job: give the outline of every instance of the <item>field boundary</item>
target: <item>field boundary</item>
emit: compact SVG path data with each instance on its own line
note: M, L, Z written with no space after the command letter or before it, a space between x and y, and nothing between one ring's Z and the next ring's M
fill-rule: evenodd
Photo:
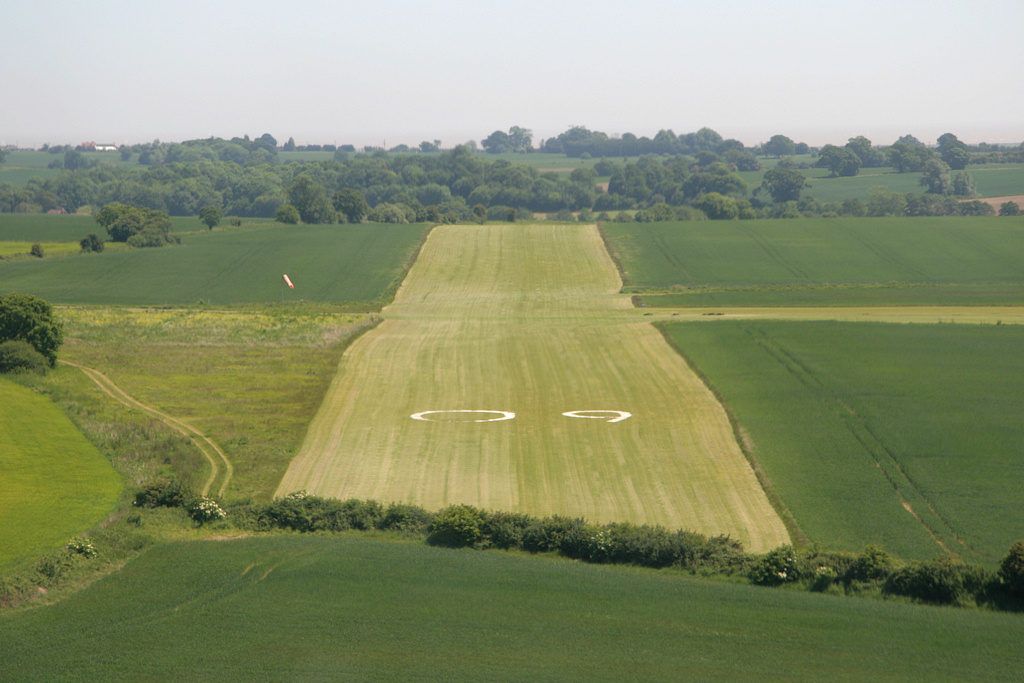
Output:
M781 520L796 547L811 547L812 541L800 527L796 519L774 487L770 478L754 454L750 439L736 418L730 406L709 379L674 341L665 327L666 322L652 323L667 343L679 356L694 374L712 394L724 410L732 430L735 439L772 507Z
M96 369L65 360L58 360L63 364L80 370L108 395L129 408L139 408L190 439L211 465L211 473L201 491L201 495L206 496L219 476L221 467L217 460L223 463L224 474L217 496L223 496L233 475L233 465L221 448L207 436L191 425L141 402L127 393L101 372Z

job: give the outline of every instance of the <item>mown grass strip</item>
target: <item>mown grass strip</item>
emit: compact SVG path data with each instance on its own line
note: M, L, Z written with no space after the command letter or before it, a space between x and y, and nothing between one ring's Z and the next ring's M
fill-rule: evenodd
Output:
M594 226L494 225L436 227L395 300L383 313L385 323L350 347L299 452L278 488L278 496L302 489L341 499L354 497L414 503L434 509L455 502L540 514L581 515L592 521L631 521L733 535L753 549L768 549L789 539L744 459L721 406L653 328L630 319L628 297L615 294L620 283ZM571 411L626 411L634 416L622 422L565 417ZM515 418L482 424L446 411L505 411ZM443 411L425 422L410 417L423 411Z
M24 561L59 546L96 523L113 510L121 489L121 479L97 449L87 441L55 404L32 391L7 380L0 379L0 521L0 566Z

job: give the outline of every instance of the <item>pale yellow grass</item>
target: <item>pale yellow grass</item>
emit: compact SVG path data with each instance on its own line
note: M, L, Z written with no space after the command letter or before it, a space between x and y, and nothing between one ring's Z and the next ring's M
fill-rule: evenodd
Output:
M433 510L455 502L540 515L579 515L596 522L631 521L733 536L759 552L790 540L737 445L725 413L708 390L646 320L630 315L630 298L617 293L622 284L594 226L441 226L434 230L381 325L350 347L300 450L277 490L278 496L301 489L326 496L415 503ZM483 410L515 412L515 420L480 423L463 421L497 416L489 414L436 414L433 421L412 420L411 414L433 410ZM628 410L634 417L621 422L563 417L564 411Z
M633 317L651 321L707 321L745 319L802 320L828 320L853 322L922 323L1003 324L1024 324L1024 307L1000 306L880 306L876 307L772 307L698 308L659 308L637 309L630 312Z

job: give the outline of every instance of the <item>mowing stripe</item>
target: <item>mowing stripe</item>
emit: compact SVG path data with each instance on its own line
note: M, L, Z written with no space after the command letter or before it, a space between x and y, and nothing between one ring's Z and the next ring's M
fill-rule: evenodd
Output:
M350 347L298 454L278 487L277 496L303 489L322 495L408 502L434 508L465 502L485 508L581 516L596 522L629 521L731 536L758 552L789 541L789 536L742 455L722 406L652 326L632 315L614 266L594 226L505 225L436 227L392 304L383 311L384 322Z

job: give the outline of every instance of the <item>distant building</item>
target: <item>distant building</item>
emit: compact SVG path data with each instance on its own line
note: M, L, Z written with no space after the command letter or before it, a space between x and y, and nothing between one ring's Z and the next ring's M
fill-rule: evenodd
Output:
M98 144L93 141L81 143L76 149L80 151L117 151L118 149L117 145L105 143Z

